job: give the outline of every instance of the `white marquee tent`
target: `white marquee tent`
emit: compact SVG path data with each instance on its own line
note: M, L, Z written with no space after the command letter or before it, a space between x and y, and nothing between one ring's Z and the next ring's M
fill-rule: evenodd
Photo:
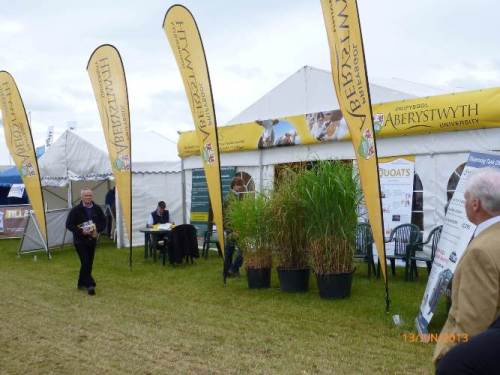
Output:
M500 150L500 128L485 129L377 139L378 157L389 157L410 155L415 157L415 172L423 185L423 222L425 235L436 225L442 224L444 217L444 208L447 202L448 182L455 175L455 171L466 161L469 151L491 151ZM335 96L330 72L309 67L303 67L228 123L233 124L331 110L340 109ZM237 170L247 172L254 180L257 191L272 187L274 176L274 166L278 164L319 159L355 159L355 154L350 141L309 145L297 145L290 147L279 147L261 150L226 153L221 155L222 166L236 166ZM432 95L445 94L439 89L406 81L392 79L383 81L388 87L374 83L370 84L372 103L378 103ZM186 183L186 207L190 207L191 191L191 169L201 168L201 159L195 155L183 159Z

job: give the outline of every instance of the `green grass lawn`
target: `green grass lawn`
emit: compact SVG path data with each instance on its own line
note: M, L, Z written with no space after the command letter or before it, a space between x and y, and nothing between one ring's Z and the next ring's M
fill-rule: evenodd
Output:
M94 276L97 282L97 295L92 297L76 289L79 262L73 248L54 252L52 261L39 252L35 261L33 255L16 256L17 240L1 240L0 245L0 374L7 374L229 374L235 373L320 374L417 374L433 372L431 357L434 344L406 343L402 333L414 331L413 324L426 284L426 273L422 269L419 282L403 282L403 269L398 269L398 277L389 279L392 304L390 315L385 313L384 288L381 280L368 279L365 264L357 264L351 299L331 301L319 299L314 277L307 294L287 294L280 292L276 274L273 270L272 288L267 290L248 290L245 277L229 279L226 288L222 284L220 259L214 254L207 260L199 258L194 265L166 266L143 259L143 248L134 248L134 264L132 272L128 266L128 251L114 249L111 243L104 243L98 248L94 265ZM446 316L442 301L433 322L433 329L438 331ZM402 327L395 327L390 317L397 312L405 321Z

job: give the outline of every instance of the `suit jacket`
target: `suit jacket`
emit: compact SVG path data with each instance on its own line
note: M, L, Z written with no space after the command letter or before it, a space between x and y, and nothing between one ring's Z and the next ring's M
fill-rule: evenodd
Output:
M450 339L450 335L460 335L467 334L471 337L485 331L500 314L500 223L495 223L483 231L475 238L469 244L457 266L453 280L452 289L452 303L447 320L443 328L434 352L433 361L439 360L455 343Z
M93 202L91 203L93 204L90 217L88 217L82 202L80 202L77 206L73 207L69 213L66 222L66 228L73 233L73 238L74 242L89 241L93 241L92 237L86 236L83 235L81 229L77 226L89 220L91 220L95 223L98 234L99 233L103 232L106 226L106 219L104 214L102 210L98 205Z
M169 222L169 212L168 210L164 210L163 215L159 216L156 209L155 211L151 212L151 214L153 221L153 225L158 224L164 224Z
M462 343L454 347L440 360L436 370L436 375L459 375L464 374L485 375L496 374L499 372L498 359L498 349L500 346L500 318L498 318L486 331L479 334L474 337L467 342Z

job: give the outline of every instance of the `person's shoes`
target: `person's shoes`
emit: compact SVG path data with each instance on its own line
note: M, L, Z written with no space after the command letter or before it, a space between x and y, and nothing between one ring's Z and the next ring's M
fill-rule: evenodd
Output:
M87 290L87 288L86 287L82 285L78 285L77 288L79 290Z
M88 295L92 295L92 296L96 294L95 289L94 287L90 287L86 290L88 290Z
M238 271L228 271L228 277L233 278L240 277L240 272Z

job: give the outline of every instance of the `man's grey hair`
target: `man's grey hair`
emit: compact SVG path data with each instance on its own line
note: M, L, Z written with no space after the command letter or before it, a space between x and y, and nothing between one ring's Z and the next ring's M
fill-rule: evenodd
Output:
M467 180L465 191L469 193L473 197L479 199L484 210L486 211L491 215L500 215L500 170L493 168L482 168L477 171L472 173Z
M89 187L85 187L81 189L80 195L82 196L84 192L91 191L89 192L93 193L92 189L89 188Z

